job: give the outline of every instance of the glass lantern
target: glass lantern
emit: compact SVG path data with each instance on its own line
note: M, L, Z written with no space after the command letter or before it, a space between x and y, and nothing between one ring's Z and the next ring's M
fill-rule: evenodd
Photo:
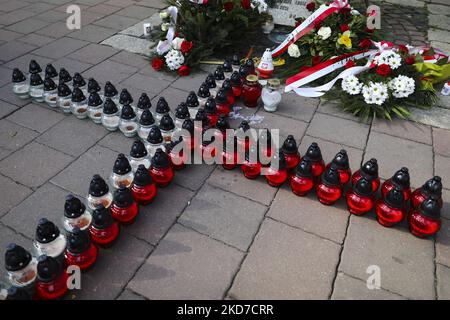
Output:
M88 109L87 100L82 90L78 87L74 87L72 94L72 97L70 109L72 113L73 114L79 119L83 119L87 117Z
M101 122L102 116L103 102L100 96L97 92L94 92L90 94L88 101L88 117L95 123L100 124Z
M44 100L47 104L49 106L53 108L57 107L58 92L56 83L54 82L52 78L46 78L44 82Z
M119 111L116 104L114 102L111 98L107 97L103 106L103 110L101 118L101 122L104 127L108 130L111 131L116 131L119 126L120 117L119 116Z
M13 71L12 77L13 87L13 91L16 96L21 99L25 99L29 98L29 90L30 88L29 83L25 75L17 68L16 67Z
M124 105L122 109L119 124L119 130L127 137L132 137L136 135L138 127L138 125L136 121L136 115L133 109L130 105Z

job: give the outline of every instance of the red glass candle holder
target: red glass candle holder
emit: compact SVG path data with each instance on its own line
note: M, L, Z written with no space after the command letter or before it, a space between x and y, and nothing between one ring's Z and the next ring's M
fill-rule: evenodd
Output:
M68 291L67 281L68 275L65 269L58 263L56 259L45 255L43 255L38 258L37 270L36 291L36 298L39 300L54 300L62 298Z
M67 240L67 248L65 252L66 262L66 266L74 265L78 266L82 271L86 270L93 266L97 258L98 252L97 248L91 241L90 235L87 230L82 232L79 228L74 228L72 232L68 233Z
M93 242L98 245L104 247L108 247L113 244L118 237L120 232L120 228L118 222L114 220L109 210L103 206L98 206L93 213L93 218L92 223L89 228L90 235Z
M389 179L385 181L382 185L381 189L381 193L383 198L387 196L388 192L394 188L395 187L399 187L402 191L403 189L405 201L408 201L411 195L410 180L410 178L408 170L405 166L403 168L399 170Z
M125 187L122 187L115 191L113 202L111 206L111 213L114 218L121 223L125 224L129 224L133 223L135 219L138 214L138 204L134 201L131 190Z
M423 186L417 189L412 193L411 198L411 204L413 209L419 208L422 203L430 196L433 194L437 196L439 200L439 203L441 210L443 205L442 194L442 186L441 177L436 176L427 181Z
M237 71L236 71L234 72L233 72L230 78L232 87L233 93L235 97L240 97L242 92L242 82L241 77Z
M182 142L190 152L196 149L198 143L195 138L194 135L195 128L195 124L193 120L189 118L184 121L182 125L182 129L183 129L181 136L182 138Z
M277 187L281 186L288 178L288 172L286 167L286 163L284 155L281 151L279 153L274 155L271 160L271 165L267 170L265 176L267 181L270 186ZM276 164L278 165L273 165Z
M396 187L389 191L387 195L384 199L379 199L376 203L376 207L377 221L382 225L386 227L391 227L397 224L403 220L406 215L405 203L403 189Z
M332 166L331 168L323 173L321 178L319 182L316 187L316 193L319 200L322 204L328 205L332 205L340 199L342 195L342 187L340 183L339 174L336 169Z
M244 105L248 107L253 108L257 107L259 98L261 97L262 90L262 86L259 84L257 75L251 74L246 77L246 80L242 88L242 94Z
M261 173L261 169L262 167L260 163L259 162L255 163L251 163L247 161L245 161L241 166L243 172L245 177L249 179L256 179Z
M200 151L203 160L207 163L211 163L215 158L217 152L215 144L214 145L213 141L203 141L200 147Z
M289 135L284 142L282 147L281 149L284 155L286 163L286 168L289 170L295 169L298 165L300 162L301 157L298 151L298 147L294 137L291 135Z
M157 149L156 153L152 159L150 169L150 174L154 182L160 187L164 187L170 184L171 181L173 180L174 174L172 167L170 166L170 162L167 155L161 149Z
M313 175L315 178L319 178L323 173L325 169L325 165L324 161L322 157L321 151L317 143L313 142L308 148L306 153L305 156L310 163L311 163Z
M299 196L306 196L314 187L314 179L310 162L306 159L302 159L302 160L297 167L295 173L291 175L290 179L290 183L291 189L293 193Z
M176 141L172 141L167 149L169 161L172 168L176 170L180 170L184 169L186 164L188 160L188 154L184 152L183 148L181 148L178 152L178 147L176 147L177 145L182 146L183 139Z
M352 185L356 185L357 181L364 177L372 182L372 191L375 193L378 189L380 185L380 180L378 174L378 166L377 161L374 157L368 161L358 170L352 175Z
M348 209L351 214L358 215L362 215L368 213L374 206L375 202L375 198L372 189L371 181L363 178L358 181L356 185L348 190L346 194L346 201Z
M226 92L227 98L227 100L230 106L233 106L235 102L235 98L232 87L230 79L225 79L222 85L222 89Z
M424 201L418 209L413 209L409 212L408 217L409 228L411 233L419 238L423 238L431 236L435 234L440 230L441 226L439 200L436 195L432 195Z
M331 163L328 164L325 169L326 170L333 164L335 165L339 173L341 183L343 186L347 184L350 180L351 176L351 171L350 169L348 156L346 150L342 149L341 151L336 154Z

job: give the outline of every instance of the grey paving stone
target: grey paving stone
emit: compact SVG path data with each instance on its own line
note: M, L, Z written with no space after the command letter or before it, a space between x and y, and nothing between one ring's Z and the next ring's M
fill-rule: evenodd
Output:
M228 294L232 299L327 299L331 292L335 270L338 263L340 247L334 243L272 220L266 219L257 235L249 253L241 267Z
M139 22L139 20L133 18L121 16L116 14L113 14L96 21L95 20L95 24L98 25L109 28L113 29L120 30L124 29Z
M110 47L96 44L90 44L74 52L67 57L73 59L92 64L97 64L105 60L116 53L118 51Z
M125 232L129 233L154 245L157 245L167 232L170 229L194 195L194 192L173 184L165 188L159 188L157 192L157 196L152 203L146 206L140 206L140 211L135 223L133 225L126 228Z
M9 1L2 3L2 11L6 12L10 12L18 9L23 8L29 5L29 3L25 1L16 0L13 0Z
M442 30L433 28L429 28L431 29L428 29L428 40L433 41L449 42L448 41L450 32Z
M127 155L130 153L131 147L134 141L134 139L128 138L123 135L120 131L116 131L108 134L105 137L98 141L98 145L109 148L110 149L119 153L123 153Z
M184 169L176 172L174 180L177 184L194 191L198 190L203 185L204 181L208 178L215 167L214 165L198 164L189 165Z
M31 18L19 22L14 24L7 27L7 29L12 31L24 33L26 34L34 32L48 26L49 22L33 18Z
M40 13L54 9L57 6L55 5L54 5L46 3L37 2L30 5L23 9L25 10L37 13ZM64 11L65 13L65 10Z
M450 220L446 219L442 219L442 224L441 229L438 233L436 237L436 261L450 268Z
M444 188L449 189L450 189L450 158L439 156L441 155L435 155L435 174L441 176L443 180L444 186Z
M53 62L54 67L58 70L63 67L70 73L73 74L76 72L82 73L93 66L90 64L71 59L64 57Z
M353 172L359 169L361 165L363 154L362 150L327 141L318 138L314 138L307 135L305 135L301 141L299 148L300 153L303 157L311 143L316 142L319 146L325 163L331 162L334 157L341 149L346 149L349 159L350 166Z
M175 73L159 71L154 70L151 66L151 60L147 57L143 56L147 59L147 62L138 73L154 78L168 81L173 82L178 79L187 78L185 77L180 77ZM201 77L201 80L196 79L192 86L182 86L181 82L173 83L171 87L189 92L193 90L197 92L198 88L201 85L196 86L199 81L203 82L204 78L205 77Z
M157 0L143 0L139 2L139 5L144 6L152 7L155 8L162 9L168 6L163 2L165 1Z
M88 11L85 10L81 16L81 26L82 28L100 19L105 17L105 15L100 13Z
M0 216L1 216L17 205L28 196L32 193L32 190L24 186L17 183L6 177L0 175L0 193L2 194L2 198L0 200Z
M290 187L286 186L279 190L267 214L269 216L276 220L312 233L324 238L331 240L338 243L343 243L347 227L349 214L344 201L339 201L335 206L324 206L318 201L315 194L311 194L306 197L300 197L291 192Z
M41 20L48 23L53 23L59 21L66 21L68 15L67 13L55 10L50 10L43 12L33 18L35 18Z
M12 89L11 84L7 84L0 88L0 100L7 102L16 106L22 107L23 106L29 103L29 99L21 99L16 96L13 92Z
M189 92L193 90L193 91L197 92L199 87L204 81L207 75L207 73L201 72L196 72L187 76L181 77L180 77L175 81L171 84L172 87ZM161 74L162 72L153 71L157 74Z
M439 154L448 157L450 157L450 131L448 130L441 129L437 128L433 128L433 133L434 151Z
M215 186L217 186L225 190L263 204L269 206L278 189L268 186L264 177L253 180L245 179L240 168L240 167L230 171L222 168L219 164L215 170L208 179L207 182Z
M115 13L118 15L124 16L137 19L143 19L147 18L156 12L158 11L152 8L135 5L131 5Z
M162 22L162 20L159 15L159 10L155 10L155 13L154 13L149 17L130 27L124 30L120 31L120 33L137 37L141 37L144 35L144 31L143 24L146 23L151 23L152 26L159 26Z
M263 121L252 126L256 128L261 128L278 129L281 140L280 143L282 143L285 137L286 137L290 134L294 135L295 139L300 139L304 134L307 128L307 123L305 122L277 115L278 114L268 113L262 110L260 110L255 114L264 117ZM273 131L271 136L274 136ZM242 110L238 111L241 112Z
M9 156L0 162L0 172L14 180L30 187L37 187L43 184L69 164L73 159L72 157L47 147L47 146L34 142L33 142Z
M127 7L127 6L135 4L135 1L133 0L109 0L105 2L102 4L115 6L122 7Z
M137 69L130 66L107 60L100 63L93 67L89 70L83 74L86 78L93 77L99 82L104 83L107 81L111 81L113 83L117 84L131 75L137 71Z
M7 118L10 121L18 124L24 127L37 131L41 133L47 130L60 121L64 118L63 114L46 108L42 106L31 103L16 112L11 115Z
M9 103L2 101L0 101L0 119L10 114L16 110L18 109L18 107Z
M231 129L232 128L238 128L243 119L249 119L257 113L258 109L259 108L249 108L245 107L241 101L239 101L233 106L232 113L229 117L229 121ZM259 128L258 125L261 124L256 121L251 121L250 119L249 123L251 127L255 128ZM269 128L276 128L275 123L275 121L273 126L270 124ZM281 135L280 133L280 138L285 138ZM275 139L274 135L271 139ZM265 125L261 125L262 128Z
M64 57L70 53L79 49L88 44L88 42L70 38L65 37L54 41L48 45L34 51L35 54L56 59Z
M170 82L158 79L152 78L139 74L135 74L127 79L120 84L126 87L130 86L143 91L152 93L157 94L159 93L170 85Z
M31 51L35 49L36 47L26 43L20 42L14 40L6 43L2 45L0 45L0 61L8 61L16 58L25 54L26 53Z
M441 14L429 14L428 17L428 22L430 27L434 27L440 29L447 30L450 28L450 24L449 17Z
M80 155L92 146L99 140L105 136L108 132L103 126L97 125L86 119L83 121L71 116L72 117L67 117L52 128L39 137L37 141L58 150L74 156Z
M337 104L332 102L326 101L321 101L317 110L318 112L338 117L358 122L362 122L361 119L348 112L343 111L341 107ZM371 121L369 120L366 122L368 123Z
M307 98L298 96L292 92L288 94L284 94L281 102L277 109L276 114L283 115L292 118L309 122L312 118L316 110L319 103L319 99Z
M20 10L20 9L15 11L7 13L0 14L0 21L5 25L10 25L23 20L31 17L35 15L35 13L28 11Z
M86 41L98 43L108 38L113 35L117 32L116 30L94 25L86 25L81 28L81 29L68 34L68 38L69 37Z
M64 22L55 22L48 25L48 26L37 31L36 32L36 33L53 38L57 39L61 38L70 33L74 31L68 29L66 23Z
M248 249L257 231L266 211L266 207L258 203L242 198L207 184L202 187L178 221L182 224L231 245L244 251Z
M46 183L39 188L35 192L14 208L6 215L2 218L2 222L22 234L30 238L34 238L35 236L37 222L41 218L46 218L52 221L63 231L62 218L63 218L65 198L68 192L50 183Z
M359 123L352 121L323 114L316 113L309 126L307 132L308 135L315 137L322 138L326 140L347 145L361 149L364 149L369 131L369 126L365 124Z
M101 44L108 45L120 50L126 50L130 52L150 56L151 52L150 48L155 44L147 39L143 39L130 36L122 34L117 34L105 40Z
M111 14L117 11L121 10L121 8L119 7L108 5L102 3L91 7L89 7L88 11L90 11L107 15Z
M169 87L168 87L157 95L152 99L152 103L155 107L157 103L157 102L160 97L164 97L168 103L172 111L174 112L179 103L186 101L188 94L187 92Z
M128 65L140 69L146 67L150 67L150 63L147 57L138 54L134 54L126 51L122 51L108 59L119 63L120 63Z
M39 56L34 54L25 54L15 59L10 61L3 66L10 68L11 69L16 68L16 67L20 69L24 72L28 72L29 66L29 62L33 59L37 61L41 66L43 68L45 68L45 65L52 62L52 59L44 57ZM27 99L23 101L25 101L27 105L31 101ZM11 71L7 73L9 74L10 78L11 77L12 71Z
M0 40L5 41L10 41L21 37L24 35L21 33L15 32L1 28L0 31ZM0 15L1 18L3 16L1 15Z
M30 34L29 34L24 37L18 39L18 41L24 42L33 45L38 46L42 46L54 41L54 39L41 35L33 33L32 33Z
M222 299L243 257L242 253L237 250L177 224L169 232L152 253L146 262L128 285L131 290L150 299Z
M446 218L449 219L450 219L450 190L443 189L442 197L443 199L443 207L441 211L441 216ZM445 187L450 187L447 185L445 185Z
M418 239L405 230L397 228L385 228L379 225L375 220L362 217L352 216L350 222L341 258L339 270L349 275L366 281L369 276L366 272L367 268L372 265L378 266L381 271L381 284L382 288L412 299L434 299L434 271L433 242L430 240Z
M81 196L86 196L92 176L95 174L99 174L107 181L111 173L114 162L117 157L117 153L108 149L99 146L95 146L80 156L80 157L51 180L51 182L63 188Z
M430 43L432 47L437 48L445 52L446 53L450 52L450 43L438 41L431 41Z
M333 293L331 298L334 300L401 300L406 299L398 295L390 292L383 289L368 289L366 282L349 276L339 271L335 281Z
M372 125L372 130L394 136L419 142L431 145L432 144L431 133L431 128L428 126L405 120L395 119L391 121L387 121L383 119L374 119Z
M93 269L83 275L81 284L82 288L79 292L72 290L70 298L84 300L109 300L117 298L121 293L126 284L130 280L151 251L152 247L148 244L129 235L122 233L119 237L117 242L110 248L100 251L98 258Z
M117 299L118 300L146 300L145 298L139 295L128 289L125 289L120 295Z
M447 267L439 264L438 263L436 267L437 281L437 291L438 299L441 300L450 300L450 268Z
M17 150L35 138L38 134L38 133L18 125L6 120L0 120L0 158L2 159L11 153Z
M391 177L396 171L405 166L409 168L411 179L411 185L415 187L421 186L426 180L433 176L433 163L432 147L427 145L375 132L371 132L367 146L367 149L363 160L366 161L373 157L378 159L379 173L380 177L387 179Z

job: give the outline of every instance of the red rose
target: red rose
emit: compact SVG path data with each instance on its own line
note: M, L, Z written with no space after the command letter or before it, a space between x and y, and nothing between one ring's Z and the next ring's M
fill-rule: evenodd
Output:
M243 9L247 10L251 8L251 1L249 0L241 0L241 5Z
M314 21L314 27L316 30L320 29L321 25L321 22L319 21Z
M351 11L351 8L347 7L343 7L345 8L340 9L339 13L340 13L346 16L349 16Z
M312 12L314 11L316 6L315 2L310 2L306 4L306 7L308 11Z
M190 68L188 66L185 65L181 66L178 70L178 74L181 76L186 76L190 74Z
M156 57L154 57L151 62L151 67L152 65L153 69L158 71L161 70L162 66L164 65L164 61L160 58Z
M345 65L346 70L347 69L355 66L355 62L353 60L349 60Z
M390 74L391 70L390 66L387 64L382 64L378 66L376 71L379 75L384 76L388 76Z
M409 53L409 49L405 46L407 45L399 45L398 48L399 51L403 53L407 54Z
M232 10L233 10L234 5L233 2L227 2L225 3L224 4L224 9L227 13L228 12Z
M301 66L299 69L299 72L302 72L308 69L309 69L309 67L304 65L305 66Z
M349 27L347 24L342 24L344 25L340 25L340 30L342 33L351 29Z
M409 65L410 65L414 64L416 59L415 56L412 55L405 58L405 63Z
M366 38L366 39L363 40L359 42L359 47L363 48L367 48L371 46L372 44L371 40L370 40Z
M181 43L180 50L183 54L184 54L188 53L192 48L193 47L193 43L190 41L185 40Z
M316 65L321 62L321 56L315 56L313 57L312 58L312 64L315 65Z

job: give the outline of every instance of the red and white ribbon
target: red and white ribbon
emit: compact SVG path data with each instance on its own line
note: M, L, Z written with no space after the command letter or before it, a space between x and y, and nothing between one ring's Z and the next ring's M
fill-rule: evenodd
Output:
M276 57L286 51L291 44L295 42L314 28L316 24L322 21L331 14L349 6L347 0L334 0L329 6L325 5L320 6L317 10L308 17L288 35L286 39L272 51L272 57Z

